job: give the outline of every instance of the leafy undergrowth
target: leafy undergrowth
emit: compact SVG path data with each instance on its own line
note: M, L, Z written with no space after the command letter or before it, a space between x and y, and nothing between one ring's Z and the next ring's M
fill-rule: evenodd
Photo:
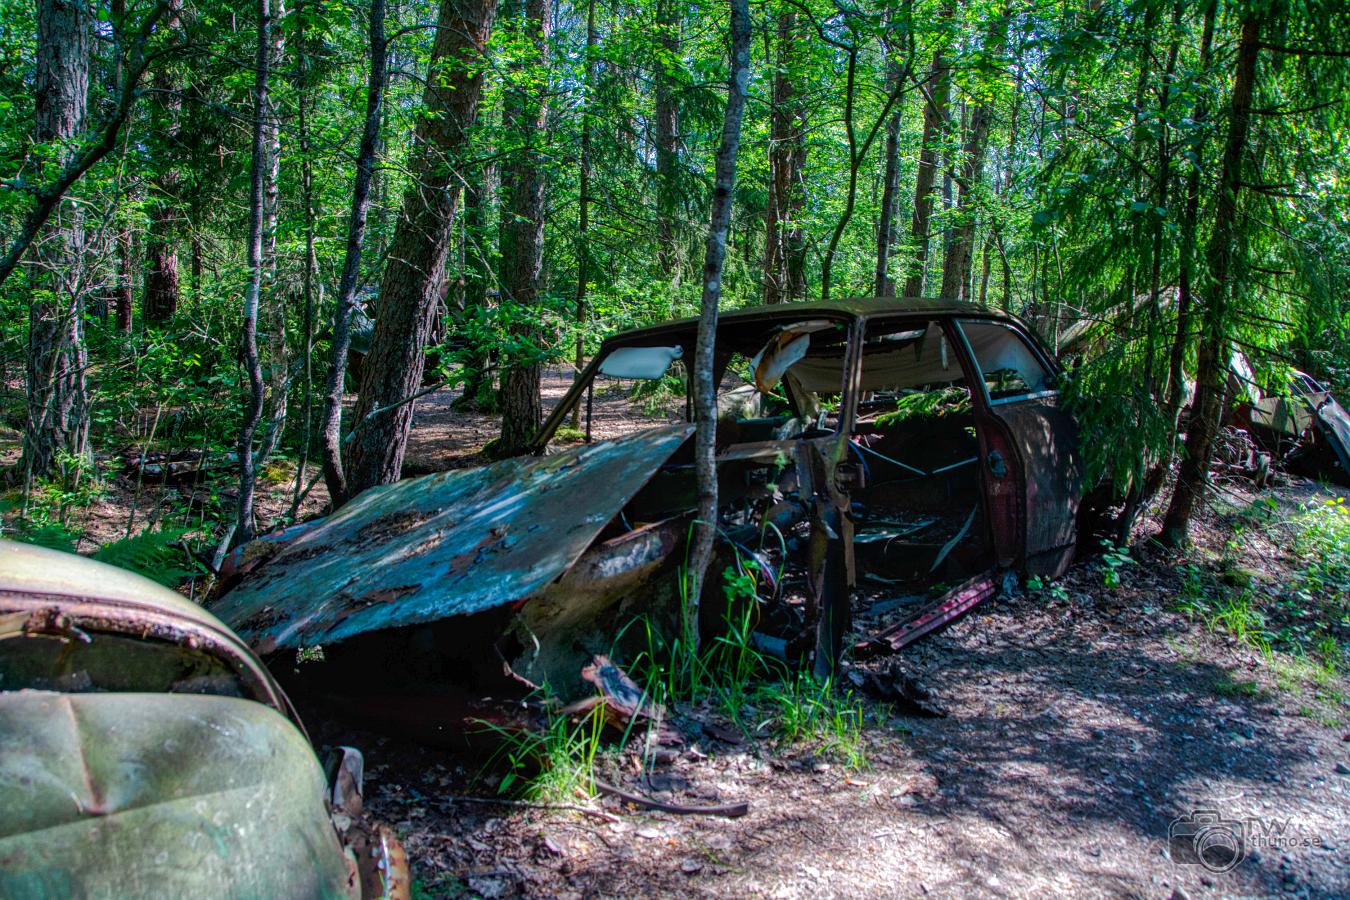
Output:
M1197 525L1194 544L1178 557L1151 545L1149 523L1137 531L1133 550L1103 542L1101 555L1088 564L1107 596L1116 591L1140 598L1146 614L1158 608L1178 613L1210 635L1219 645L1247 651L1260 663L1261 680L1224 676L1215 680L1214 691L1224 697L1257 697L1276 690L1295 699L1300 714L1331 727L1350 721L1350 699L1342 685L1350 639L1350 505L1339 491L1306 484L1284 492L1249 493L1239 486L1220 490L1212 504L1212 514ZM1070 598L1063 584L1032 580L1028 586L1041 600L1065 602ZM1171 566L1173 577L1157 576L1161 566ZM1146 575L1139 558L1156 569ZM1140 590L1146 580L1155 590Z

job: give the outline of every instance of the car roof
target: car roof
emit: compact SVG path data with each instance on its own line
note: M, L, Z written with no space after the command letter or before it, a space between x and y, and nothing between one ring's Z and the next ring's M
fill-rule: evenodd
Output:
M926 298L846 298L829 301L809 301L751 306L719 312L719 327L736 324L769 324L784 320L798 320L805 316L839 319L860 319L895 316L969 315L984 317L992 316L1016 321L1016 316L978 304ZM616 333L604 343L622 344L635 340L696 327L699 317L688 317Z
M0 591L45 596L67 597L73 600L102 601L176 616L229 634L227 627L199 605L153 581L124 569L74 554L0 538Z

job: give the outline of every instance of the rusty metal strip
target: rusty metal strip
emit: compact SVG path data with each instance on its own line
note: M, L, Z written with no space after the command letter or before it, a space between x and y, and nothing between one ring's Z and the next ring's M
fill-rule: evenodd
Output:
M862 658L896 652L958 619L977 606L994 596L997 587L991 577L986 574L970 580L955 588L913 616L855 645L854 654Z

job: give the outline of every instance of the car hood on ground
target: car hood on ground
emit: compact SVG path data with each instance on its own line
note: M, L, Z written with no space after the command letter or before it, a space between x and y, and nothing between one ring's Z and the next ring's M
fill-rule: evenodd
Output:
M379 629L411 625L480 612L523 600L565 572L693 431L693 425L660 426L615 440L577 446L553 455L508 459L482 468L450 471L368 490L320 525L302 535L232 591L215 602L211 609L262 654L281 648L321 645Z
M0 793L5 797L0 823L0 896L335 896L347 893L348 866L324 804L325 780L306 738L279 714L257 703L237 698L175 694L67 694L39 691L0 693Z

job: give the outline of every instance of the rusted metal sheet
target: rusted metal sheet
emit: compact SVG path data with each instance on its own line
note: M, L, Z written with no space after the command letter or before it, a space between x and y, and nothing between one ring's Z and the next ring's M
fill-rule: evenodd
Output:
M951 623L996 594L996 585L990 575L982 575L966 582L950 591L938 600L918 613L854 646L855 655L862 658L895 652Z
M565 572L610 521L694 430L692 425L670 425L615 440L576 447L551 456L510 459L480 469L445 472L367 491L317 528L298 539L251 578L213 604L212 611L261 652L335 642L360 633L466 615L523 600Z

